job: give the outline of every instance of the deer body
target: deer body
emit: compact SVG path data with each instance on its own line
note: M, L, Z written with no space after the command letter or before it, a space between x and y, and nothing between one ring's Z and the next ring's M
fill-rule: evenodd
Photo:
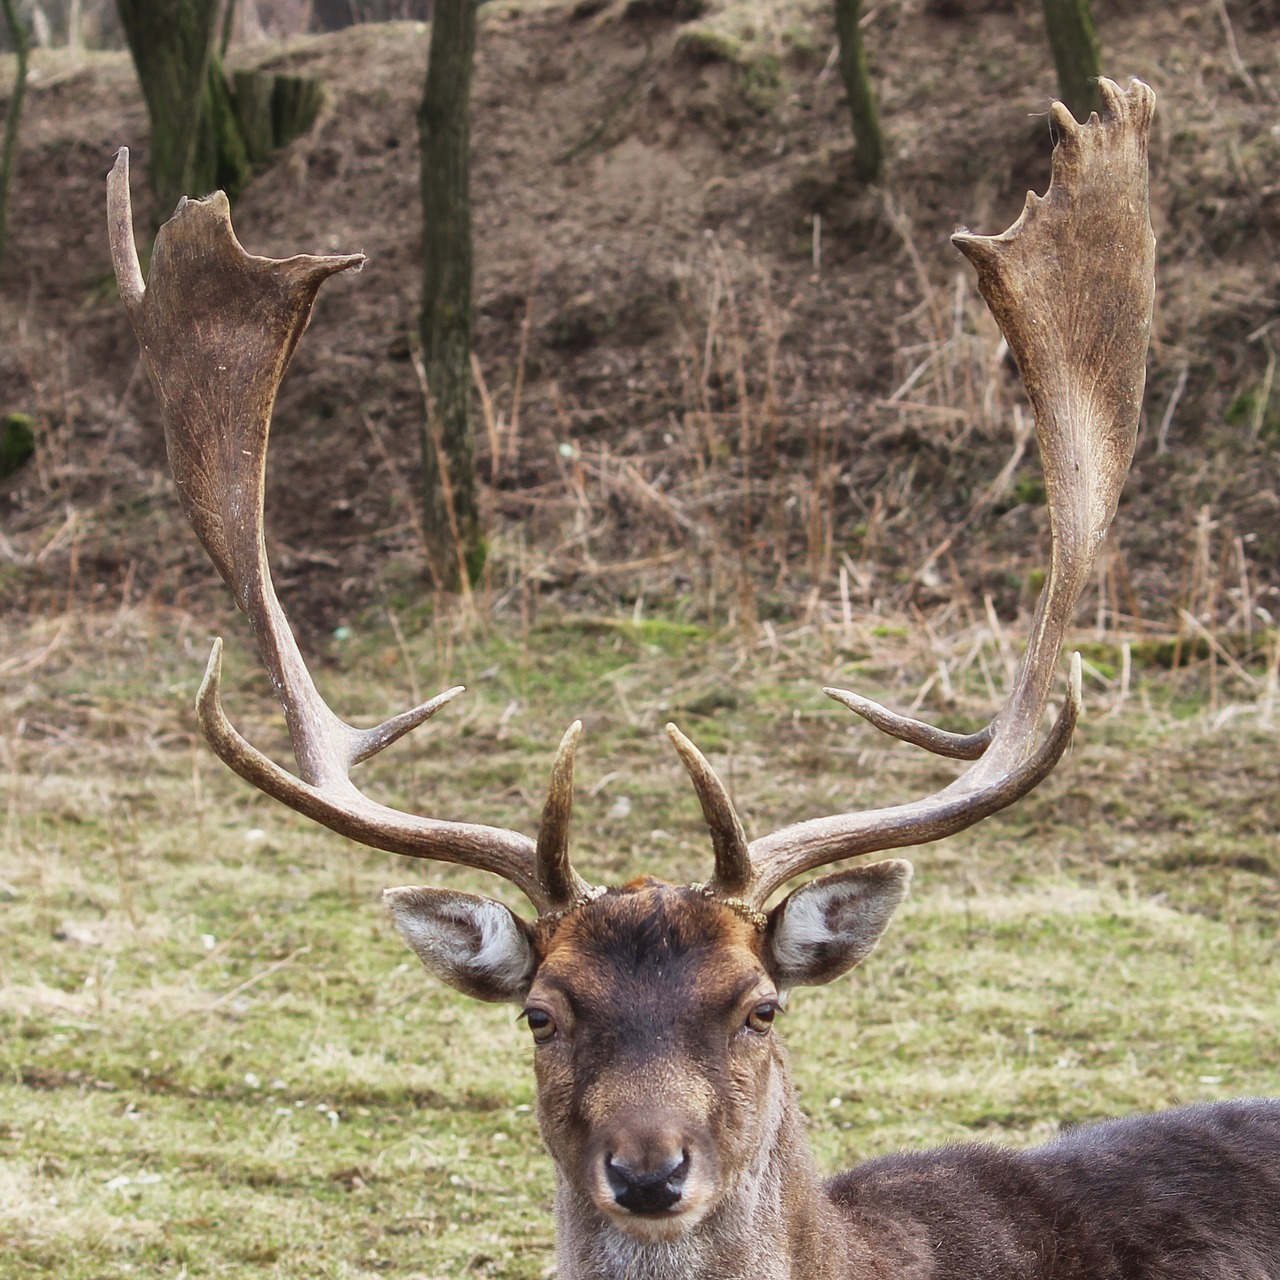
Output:
M1194 1107L1081 1128L1040 1149L1017 1151L977 1144L875 1159L824 1182L814 1169L785 1051L777 1035L745 1026L725 995L739 989L748 1004L778 991L780 928L757 934L732 913L689 890L648 880L590 903L533 943L540 975L529 990L530 1007L546 1007L567 1024L538 1045L539 1122L557 1168L558 1276L563 1280L1223 1280L1280 1280L1280 1100L1253 1100ZM696 1189L696 1203L621 1209L608 1183L600 1180L604 1149L661 1172L678 1152L689 1159L686 1192L704 1155L716 1163ZM892 897L899 884L887 876L865 894L864 904L885 887ZM865 932L854 946L860 956L874 940Z
M1258 1099L1197 1106L1085 1127L1043 1147L1021 1152L977 1144L877 1159L833 1179L826 1187L853 1231L892 1263L885 1273L906 1280L1188 1280L1273 1280L1280 1275L1280 1100ZM916 1257L893 1243L905 1234L926 1246ZM854 1268L842 1274L856 1280L882 1273Z
M393 888L384 895L399 931L433 975L471 997L519 1004L534 1039L540 1130L556 1165L559 1280L1280 1280L1280 1102L1249 1102L1182 1111L1084 1130L1032 1153L970 1146L873 1161L823 1185L813 1167L785 1054L772 1026L793 987L830 982L870 954L907 889L911 866L897 860L824 873L774 901L792 879L849 858L934 841L978 822L1031 791L1063 756L1081 708L1078 656L1053 726L1042 739L1063 641L1116 507L1136 443L1154 294L1155 246L1148 213L1147 142L1155 96L1136 80L1128 90L1100 81L1106 112L1081 126L1057 103L1052 182L1001 236L955 235L1015 358L1035 413L1052 540L1048 572L1008 700L981 732L950 734L842 690L827 692L886 733L971 765L936 794L891 807L807 819L751 840L713 767L673 725L667 731L691 779L710 832L715 869L708 883L681 887L644 879L615 890L588 885L568 857L576 722L560 743L536 840L513 830L407 814L366 797L350 770L435 714L460 688L369 729L347 725L322 701L280 607L267 564L263 504L267 441L275 392L325 278L359 265L360 255L269 260L248 255L233 236L226 196L184 202L158 235L145 285L133 238L126 151L108 179L108 223L118 284L160 404L175 483L194 529L246 615L284 710L299 772L284 770L235 731L220 703L221 645L216 643L196 705L214 751L249 783L334 830L389 852L489 870L521 889L538 915L527 921L496 900L434 887Z

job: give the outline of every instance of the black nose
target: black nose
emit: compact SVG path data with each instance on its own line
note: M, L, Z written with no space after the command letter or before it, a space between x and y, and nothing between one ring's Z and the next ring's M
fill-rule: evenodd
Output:
M631 1212L642 1214L655 1214L668 1210L681 1199L683 1187L689 1168L689 1154L683 1152L661 1169L636 1169L613 1156L607 1156L605 1164L606 1176L617 1205Z

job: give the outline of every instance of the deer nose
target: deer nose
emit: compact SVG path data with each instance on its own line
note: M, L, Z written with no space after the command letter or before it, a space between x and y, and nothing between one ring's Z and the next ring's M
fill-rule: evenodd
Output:
M676 1156L669 1158L658 1168L638 1168L614 1154L606 1155L605 1174L616 1204L630 1212L641 1214L655 1214L671 1209L681 1198L690 1163L688 1152L683 1150Z

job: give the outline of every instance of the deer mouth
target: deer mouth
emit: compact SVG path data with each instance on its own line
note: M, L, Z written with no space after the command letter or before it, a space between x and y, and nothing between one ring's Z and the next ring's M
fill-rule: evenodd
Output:
M670 1242L692 1230L705 1216L708 1207L704 1201L700 1206L682 1202L665 1209L650 1211L625 1210L614 1204L601 1206L612 1224L625 1234L640 1242L651 1243Z

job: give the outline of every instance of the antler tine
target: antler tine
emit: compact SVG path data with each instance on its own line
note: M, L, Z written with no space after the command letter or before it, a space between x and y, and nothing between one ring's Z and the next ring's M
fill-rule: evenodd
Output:
M975 733L964 735L943 730L919 720L897 713L877 702L851 691L824 687L823 693L853 711L887 734L940 755L960 759L976 759L985 752L993 737L994 727L991 723Z
M749 844L742 824L726 788L700 750L673 724L668 723L666 731L689 774L710 832L715 862L711 884L717 893L732 896L745 892L750 888L753 876Z
M1080 664L1075 656L1065 705L1046 741L1035 747L1065 633L1114 513L1135 448L1154 295L1154 239L1148 213L1147 140L1154 109L1154 94L1136 79L1126 91L1103 79L1104 116L1080 125L1060 102L1051 109L1057 137L1047 195L1029 194L1022 214L1011 228L994 238L959 231L952 240L977 268L980 291L1004 332L1032 402L1045 477L1052 541L1049 570L1010 697L986 729L972 736L947 734L844 691L826 691L885 731L938 753L976 760L964 774L935 795L906 805L801 822L750 843L752 879L746 898L759 907L777 887L804 871L859 854L932 841L967 827L1019 798L1045 778L1065 750L1080 709Z
M569 837L573 795L574 756L583 725L580 721L574 721L563 736L554 761L536 847L536 871L541 888L549 900L567 905L593 896L594 891L572 868L569 858Z
M417 817L371 801L350 781L349 770L418 726L463 691L456 687L369 730L348 725L329 709L316 688L276 596L266 555L263 510L266 454L271 415L279 382L308 322L320 285L331 275L362 266L363 254L271 260L246 254L233 233L227 199L220 191L206 200L183 200L156 237L149 279L144 286L133 237L127 149L121 148L108 181L108 220L113 260L124 304L161 406L169 459L184 510L207 553L248 617L261 655L284 711L300 775L289 774L248 743L231 725L220 702L221 640L215 643L197 703L202 729L217 753L239 775L285 804L342 834L385 851L477 867L503 876L522 890L540 911L563 909L586 887L564 860L563 873L544 885L533 840L512 830Z

